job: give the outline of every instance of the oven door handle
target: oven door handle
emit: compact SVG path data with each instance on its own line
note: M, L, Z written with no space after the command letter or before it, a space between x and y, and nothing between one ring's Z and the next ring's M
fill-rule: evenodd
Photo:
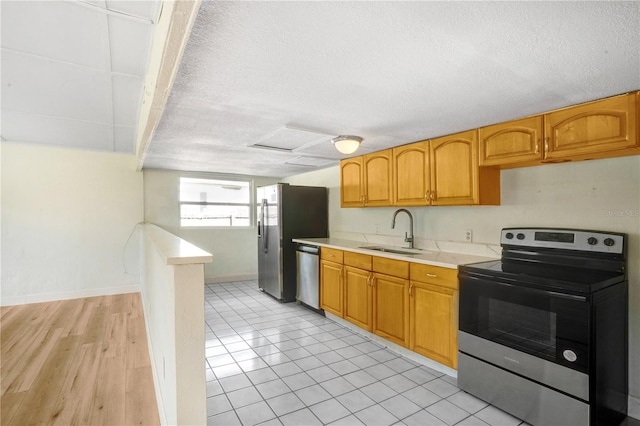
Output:
M542 295L546 295L550 297L565 299L582 302L586 302L587 298L584 296L562 293L557 292L548 290L544 290L536 289L529 287L518 286L516 285L493 280L492 278L486 276L482 278L468 275L459 278L470 280L474 280L479 281L488 282L492 285L500 285L500 286L512 288L531 293Z

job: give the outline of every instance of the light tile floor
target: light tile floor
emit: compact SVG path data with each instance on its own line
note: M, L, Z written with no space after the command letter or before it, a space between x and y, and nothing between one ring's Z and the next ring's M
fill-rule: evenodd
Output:
M504 412L456 388L456 379L414 362L296 303L281 303L259 291L255 281L207 285L205 291L207 411L209 425L363 425L458 425L462 426L481 425L505 426L526 424Z

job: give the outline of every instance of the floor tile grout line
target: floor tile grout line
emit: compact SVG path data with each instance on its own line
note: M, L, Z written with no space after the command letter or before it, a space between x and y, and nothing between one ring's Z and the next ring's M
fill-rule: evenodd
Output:
M354 332L343 326L335 323L331 324L328 319L323 319L322 321L318 321L313 325L314 331L323 326L329 326L330 330L324 330L321 332L316 333L316 335L328 333L333 338L319 341L320 344L341 339L356 336L364 340L359 344L372 343L380 347L376 351L386 350L395 356L385 361L381 361L374 359L377 363L368 367L364 367L344 373L340 373L330 366L340 362L347 361L354 356L348 358L339 354L343 359L339 361L331 362L327 363L321 359L319 359L323 367L328 367L337 374L337 378L342 378L348 382L354 389L346 392L334 395L328 392L331 397L327 400L321 401L315 404L307 405L303 400L302 402L305 406L284 415L287 415L307 409L322 423L322 421L310 407L328 400L335 400L351 414L339 418L332 421L334 422L356 414L375 406L378 406L397 419L397 417L380 404L398 396L402 396L406 392L421 387L433 393L439 398L427 406L418 405L421 409L398 420L400 422L422 411L427 411L427 408L442 401L446 401L466 413L466 416L455 423L457 424L473 416L491 405L487 405L476 412L469 412L462 407L448 400L448 399L455 395L464 392L459 389L447 396L441 396L424 387L424 385L431 382L442 378L443 374L425 366L419 364L412 360L405 359L405 357L377 344L364 336ZM255 370L250 370L246 371L239 367L242 375L246 376L251 384L246 387L257 387L247 375L248 373L262 369L268 369L278 378L272 380L260 383L266 383L277 380L281 380L289 391L285 393L268 398L265 398L258 390L258 394L276 416L270 420L280 418L271 407L266 400L290 393L297 397L296 392L316 385L320 386L327 391L321 384L333 379L324 380L319 382L313 377L307 374L305 370L298 365L297 361L312 357L318 359L317 356L324 353L335 352L346 347L334 349L326 345L330 349L326 351L313 353L308 356L292 359L288 358L289 360L282 363L272 364L267 363L263 358L265 356L253 351L258 356L250 359L258 359L265 363L266 366ZM209 299L207 301L211 307L222 320L224 312L234 312L233 318L238 317L242 320L235 320L230 322L246 322L247 325L238 326L237 328L250 327L250 329L238 331L225 320L227 328L218 330L233 330L234 334L239 336L242 342L246 344L252 351L257 348L269 345L274 345L278 348L278 353L282 354L286 357L285 352L291 349L282 349L276 345L289 341L299 345L300 348L305 348L295 341L304 337L314 337L303 330L306 329L293 329L278 333L285 335L287 339L274 342L268 339L269 335L263 335L260 331L281 327L275 324L273 327L261 328L263 327L256 328L255 325L263 324L265 322L256 322L253 324L244 317L243 313L239 313L237 309L226 303L225 304L231 307L230 311L225 310L221 312L217 311ZM353 412L336 398L356 390L360 390L364 387L379 383L385 385L384 380L397 375L400 375L411 381L415 385L410 388L400 391L390 387L393 392L393 395L375 402L375 404ZM380 365L384 365L391 361L401 359L413 366L400 371L393 369L394 375L386 377L380 379L373 376L376 380L362 387L358 387L344 378L344 376L354 373L360 372L364 372L368 374L365 370L368 368ZM314 383L295 390L286 382L282 379L301 373L305 373L308 378L309 376ZM408 377L404 376L405 372L425 367L427 373L434 374L434 377L422 383L417 382ZM290 375L282 376L276 372L273 368L290 362L294 364L303 371L296 373ZM256 333L270 343L263 345L254 347L248 344L248 341L255 340L255 335L250 340L242 336L251 333ZM232 364L238 365L238 361L234 358L232 354L240 351L230 351L227 347L220 339L226 336L232 336L233 334L225 334L225 336L219 336L207 323L207 327L211 330L211 332L224 348L227 354L229 354L233 360ZM242 293L246 297L257 300L246 291L238 292L227 291L227 296L232 297L238 301L237 305L239 304L245 306L238 309L246 309L246 304L245 302L239 301L237 296L233 293ZM299 312L296 312L296 305L289 309L280 307L276 313L281 312L287 312L291 318L300 318ZM269 312L273 312L272 306L278 306L270 302L268 303L261 303L262 307L258 311L268 310ZM297 331L306 335L291 338L285 334ZM235 415L239 418L236 407L232 407L232 409L218 414L221 414L229 411L233 411ZM332 334L337 331L341 331L347 334L337 337ZM255 283L247 282L232 287L238 288L242 285L247 286ZM214 373L215 380L219 383L224 377L220 378ZM355 348L360 353L358 356L370 354ZM222 389L223 393L228 400L228 392ZM255 309L248 308L253 312L246 315L254 315ZM215 297L221 300L222 296L216 293ZM455 387L455 385L444 380L445 383ZM432 413L428 413L436 418L440 418ZM311 315L303 315L301 316L311 318ZM207 362L207 368L212 369ZM274 298L272 302L278 303ZM444 419L440 420L446 423ZM357 345L346 346L352 347ZM234 377L232 375L226 377ZM274 336L276 333L270 335ZM306 328L312 328L311 326Z

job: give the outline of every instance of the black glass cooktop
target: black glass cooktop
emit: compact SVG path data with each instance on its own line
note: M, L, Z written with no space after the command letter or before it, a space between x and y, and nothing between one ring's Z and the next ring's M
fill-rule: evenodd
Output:
M464 274L476 276L480 275L487 279L499 279L513 285L520 285L528 287L546 289L552 291L563 291L574 294L587 294L597 291L625 280L625 274L619 271L607 271L556 265L543 264L514 260L497 260L460 266L459 271Z

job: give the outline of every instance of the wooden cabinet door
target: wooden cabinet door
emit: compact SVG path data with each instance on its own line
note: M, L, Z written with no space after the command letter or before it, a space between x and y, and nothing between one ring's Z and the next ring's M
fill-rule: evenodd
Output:
M360 156L340 161L341 185L340 191L341 195L341 207L362 207L364 204L364 187L363 182L364 176L363 161L363 157Z
M374 273L373 286L373 332L378 335L395 343L403 346L408 347L409 343L409 280L382 274Z
M545 127L545 160L564 159L584 159L585 154L588 158L599 158L598 153L638 147L639 143L636 132L637 109L636 102L637 94L633 93L606 99L568 108L544 115Z
M541 115L479 128L479 166L515 166L520 163L541 160L543 155L542 135L543 129L543 118Z
M371 322L372 292L371 288L372 274L370 271L349 266L345 266L344 279L344 292L345 296L344 311L344 318L356 325L368 331L371 331Z
M392 150L388 149L363 156L364 178L364 193L366 206L388 206L392 205Z
M457 330L458 326L457 315L457 291L449 288L411 281L410 314L410 349L425 356L452 368L457 368Z
M392 152L393 160L393 185L394 205L399 206L406 206L429 205L430 201L429 195L430 187L429 158L429 147L428 140L394 148Z
M324 310L340 317L343 317L343 281L342 279L343 265L325 260L321 260L321 306Z
M430 140L430 149L431 197L432 205L467 205L478 204L478 153L477 130L473 130Z

